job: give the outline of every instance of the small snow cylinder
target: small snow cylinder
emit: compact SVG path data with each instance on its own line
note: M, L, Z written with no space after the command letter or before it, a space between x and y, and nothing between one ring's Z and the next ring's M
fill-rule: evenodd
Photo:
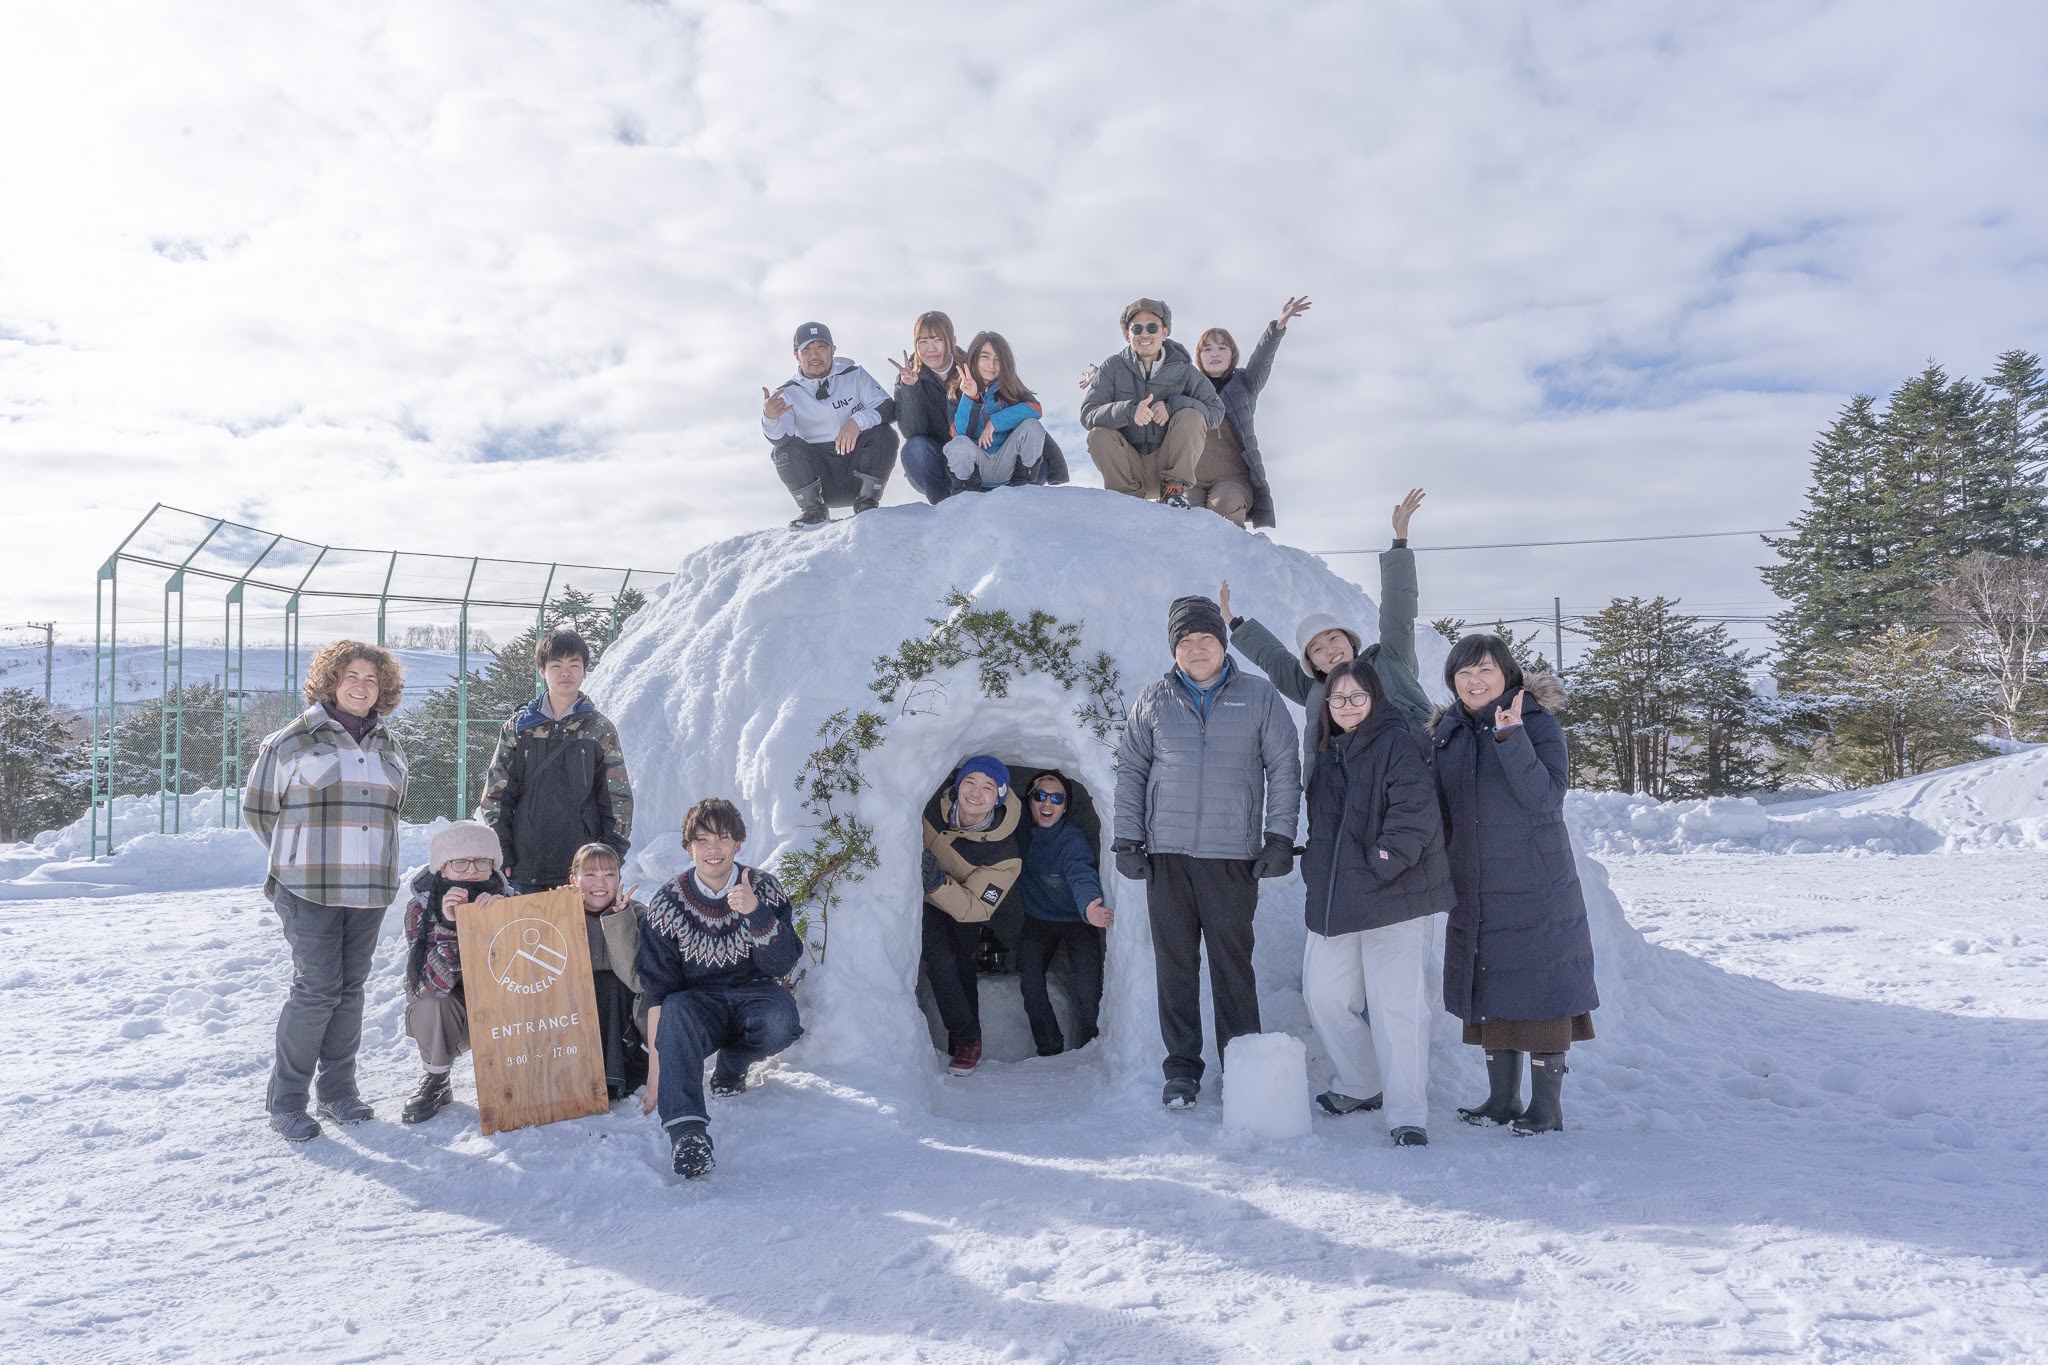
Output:
M1225 1052L1225 1082L1223 1088L1223 1125L1228 1129L1248 1131L1267 1138L1293 1138L1307 1136L1312 1131L1305 1045L1301 1039L1282 1032L1240 1036L1230 1041Z

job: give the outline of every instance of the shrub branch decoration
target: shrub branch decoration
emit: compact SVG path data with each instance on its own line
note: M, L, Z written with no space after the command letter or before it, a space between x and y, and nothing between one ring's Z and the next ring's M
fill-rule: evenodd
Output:
M987 699L1007 698L1012 678L1044 673L1069 691L1081 686L1084 696L1073 712L1076 722L1113 751L1120 737L1126 711L1118 668L1107 651L1082 661L1078 626L1037 609L1021 620L1005 609L978 609L974 597L955 587L941 600L942 615L928 618L929 634L902 641L894 650L876 659L869 687L882 703L898 703L898 715L937 712L946 696L946 683L936 676L973 662L979 691ZM817 820L811 844L781 856L775 873L791 899L797 930L819 962L824 961L831 911L841 903L845 888L880 865L873 829L843 807L867 787L861 758L882 745L889 719L873 708L842 708L824 720L817 733L820 740L794 779L802 809Z

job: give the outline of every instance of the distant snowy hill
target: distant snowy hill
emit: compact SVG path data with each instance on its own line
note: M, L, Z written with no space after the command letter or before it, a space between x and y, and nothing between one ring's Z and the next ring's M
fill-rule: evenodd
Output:
M52 701L60 707L89 708L94 700L95 651L91 645L58 643L51 661ZM162 693L164 660L161 645L123 642L116 651L117 699L124 704L153 699ZM285 650L278 646L247 647L243 652L243 686L263 690L297 690L310 655L325 639L309 639L300 649L298 676L289 676ZM453 680L456 670L456 655L434 651L395 649L393 653L405 664L409 704ZM45 653L42 644L0 644L0 688L24 688L40 694L44 683ZM183 652L183 678L186 685L222 680L226 653L219 645L188 645ZM479 671L491 661L489 654L473 653L471 671Z

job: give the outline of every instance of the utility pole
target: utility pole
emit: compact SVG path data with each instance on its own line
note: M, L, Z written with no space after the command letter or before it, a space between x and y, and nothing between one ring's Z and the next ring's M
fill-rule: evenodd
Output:
M1562 640L1561 596L1553 596L1553 617L1555 657L1554 666L1559 676L1563 675L1564 670Z
M45 683L44 696L46 707L52 704L52 684L54 637L54 622L28 622L25 627L32 630L42 630L46 637Z

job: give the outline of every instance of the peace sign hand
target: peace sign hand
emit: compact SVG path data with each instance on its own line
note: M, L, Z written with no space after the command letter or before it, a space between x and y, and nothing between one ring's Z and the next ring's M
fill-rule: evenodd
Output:
M1522 708L1525 690L1517 689L1508 705L1496 707L1495 730L1496 734L1521 727L1523 723Z
M910 352L905 351L900 360L892 358L888 361L896 371L898 384L908 386L915 382L915 361Z
M742 869L739 881L728 894L728 906L730 910L743 916L750 914L759 907L760 901L752 886L752 869Z

